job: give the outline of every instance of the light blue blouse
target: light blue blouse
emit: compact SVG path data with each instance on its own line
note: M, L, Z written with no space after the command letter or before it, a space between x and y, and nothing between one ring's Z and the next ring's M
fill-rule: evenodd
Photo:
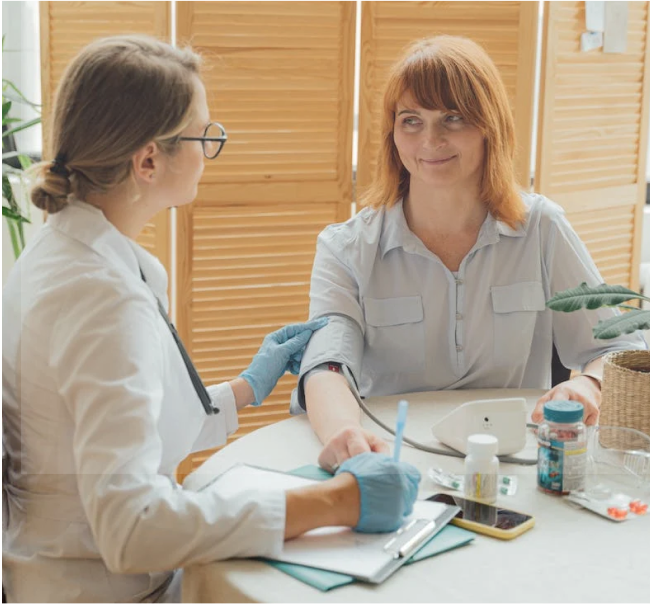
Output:
M311 282L310 318L329 316L329 324L313 334L302 360L299 389L292 398L292 413L304 410L302 377L315 366L332 361L347 364L356 380L362 396L385 395L417 391L468 388L550 388L553 342L564 366L581 371L590 361L610 351L647 348L640 333L609 340L595 340L591 328L618 312L612 309L582 310L571 313L553 312L544 305L556 292L587 282L591 286L603 281L589 253L565 217L563 209L540 194L522 194L529 213L524 225L515 230L488 215L480 230L477 240L454 275L408 228L401 201L389 209L374 210L367 207L345 223L330 225L319 235Z

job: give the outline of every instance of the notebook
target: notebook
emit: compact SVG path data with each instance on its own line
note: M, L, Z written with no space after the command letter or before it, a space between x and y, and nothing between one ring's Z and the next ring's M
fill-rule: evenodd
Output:
M368 534L356 532L347 527L326 527L315 529L285 543L282 552L272 558L277 562L309 567L347 575L359 580L374 583L380 583L401 566L419 550L458 513L459 508L436 502L419 501L414 504L414 511L399 530L393 533ZM281 489L286 490L311 485L318 481L313 479L239 463L217 477L203 489L217 487L222 495L229 496L245 490Z

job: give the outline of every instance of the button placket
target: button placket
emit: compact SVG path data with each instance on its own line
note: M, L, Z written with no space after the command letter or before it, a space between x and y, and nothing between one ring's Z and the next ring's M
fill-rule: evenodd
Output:
M458 368L462 370L464 363L464 325L462 312L464 299L464 293L465 289L464 284L464 279L460 275L455 278L456 293L455 300L456 302L455 309L453 309L455 322L455 332L456 360Z

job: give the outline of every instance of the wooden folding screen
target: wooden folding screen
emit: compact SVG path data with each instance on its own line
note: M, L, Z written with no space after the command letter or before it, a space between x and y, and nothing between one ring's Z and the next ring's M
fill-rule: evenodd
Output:
M164 41L170 41L170 3L162 1L120 2L64 2L40 2L41 83L42 87L44 150L48 150L48 134L49 118L57 85L66 66L79 50L95 39L112 35L137 33L152 35ZM165 211L157 216L146 226L138 242L159 258L166 268L170 269L170 236L169 213Z
M628 10L627 51L620 54L607 54L601 49L580 52L580 35L585 29L585 2L546 2L545 7L544 37L537 164L535 188L563 206L569 219L589 249L607 283L637 287L640 255L642 210L646 193L645 164L650 103L650 46L648 42L648 2L627 2Z
M355 13L355 2L178 2L178 44L188 42L206 58L204 77L212 119L225 125L229 139L218 159L207 163L196 202L178 210L178 256L177 323L181 334L205 382L214 383L233 378L248 364L266 334L284 324L307 319L309 283L317 233L327 224L348 218L352 192L351 159ZM287 416L289 395L297 380L287 375L262 407L241 411L238 436Z
M370 183L374 173L375 156L379 133L379 111L385 79L390 65L396 61L405 47L414 40L440 34L459 35L470 38L482 45L498 66L506 86L514 114L518 144L517 175L522 186L528 187L530 182L530 160L534 90L535 56L539 3L533 2L382 2L363 2L361 24L361 66L360 85L358 185L361 190Z
M353 199L351 150L353 105L355 2L238 2L176 2L178 43L189 43L205 57L204 76L212 118L224 124L230 138L218 160L207 162L195 204L178 209L177 316L178 328L206 383L233 378L248 364L265 334L286 323L306 319L310 273L317 234L326 224L347 219ZM563 205L608 282L636 285L640 235L649 108L648 2L629 2L628 51L619 55L579 51L579 37L584 28L584 2L551 2L546 4L536 178L534 187ZM377 112L387 69L411 40L442 33L468 36L483 45L503 74L514 113L519 147L517 171L521 185L529 185L538 2L362 2L358 184L362 189L372 178L378 128ZM147 33L170 40L170 2L41 2L42 73L45 132L53 94L64 67L78 49L96 37L121 33ZM287 416L287 401L296 379L285 377L262 408L242 411L240 435ZM163 212L147 228L140 241L170 268L169 213Z

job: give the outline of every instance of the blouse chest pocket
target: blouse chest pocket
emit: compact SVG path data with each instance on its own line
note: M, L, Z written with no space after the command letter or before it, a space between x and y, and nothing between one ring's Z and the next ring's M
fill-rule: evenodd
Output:
M491 287L491 292L494 321L494 331L493 335L495 364L499 366L517 365L527 362L531 349L538 313L545 310L545 296L541 282L521 282L509 285Z
M398 372L412 373L423 369L425 350L424 316L421 295L389 298L364 298L364 311L366 326L364 360L364 365L371 373Z

